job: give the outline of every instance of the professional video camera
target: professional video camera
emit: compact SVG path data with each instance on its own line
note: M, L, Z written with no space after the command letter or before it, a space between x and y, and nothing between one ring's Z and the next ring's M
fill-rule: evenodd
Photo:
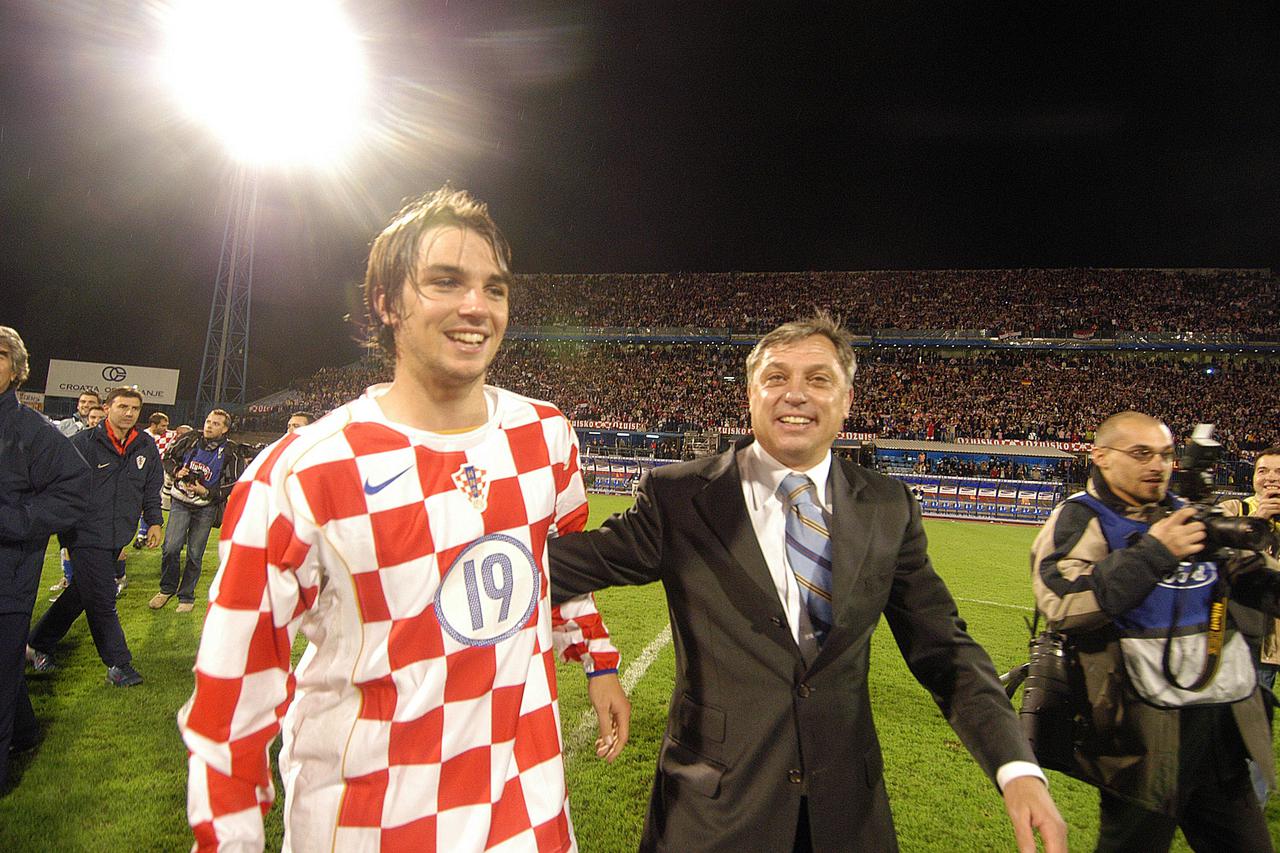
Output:
M1225 515L1220 507L1214 506L1214 469L1222 454L1222 445L1213 438L1214 428L1213 424L1199 424L1194 429L1180 456L1178 469L1173 478L1173 492L1191 503L1196 509L1195 520L1203 523L1207 531L1203 559L1213 560L1225 556L1224 549L1235 549L1247 551L1266 551L1276 546L1275 536L1265 519L1245 516L1233 517Z

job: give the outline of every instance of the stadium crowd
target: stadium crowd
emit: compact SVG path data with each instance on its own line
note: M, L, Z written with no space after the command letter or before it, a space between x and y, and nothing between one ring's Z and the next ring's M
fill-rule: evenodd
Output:
M1189 333L1244 339L1272 336L1280 325L1280 296L1267 270L1128 270L1076 269L947 270L761 273L750 272L587 275L520 275L512 296L512 317L526 327L695 328L759 334L816 306L836 309L852 331L866 333L879 329L918 330L970 330L1052 337L1087 336L1105 338L1134 333L1185 335Z
M1273 434L1280 412L1274 391L1280 381L1280 361L1222 354L1213 357L1111 352L1053 352L1014 350L945 351L910 348L863 348L855 384L856 403L845 430L886 439L1089 442L1092 428L1110 413L1132 407L1157 413L1181 436L1199 421L1216 423L1220 440L1236 453L1260 449ZM532 397L554 401L574 420L635 424L647 430L670 432L710 429L742 430L748 425L741 346L509 341L491 371L492 382ZM385 366L375 360L325 369L298 385L299 395L285 407L247 415L245 428L279 429L291 407L323 412L385 377Z

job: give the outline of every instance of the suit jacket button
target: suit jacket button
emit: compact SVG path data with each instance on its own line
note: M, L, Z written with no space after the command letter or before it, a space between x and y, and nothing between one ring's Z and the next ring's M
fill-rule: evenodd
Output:
M781 617L773 616L770 621L776 626L783 626L783 620Z
M800 784L803 780L803 774L801 770L797 769L792 769L788 771L788 781L793 784Z
M801 698L808 698L812 692L810 686L802 682L797 689L797 695Z

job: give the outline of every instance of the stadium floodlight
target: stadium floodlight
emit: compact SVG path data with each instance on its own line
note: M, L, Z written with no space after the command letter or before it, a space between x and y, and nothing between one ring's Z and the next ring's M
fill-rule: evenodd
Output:
M173 0L162 13L165 38L160 71L171 85L183 109L220 136L236 159L248 165L324 164L338 158L356 138L361 128L366 77L360 40L335 0Z

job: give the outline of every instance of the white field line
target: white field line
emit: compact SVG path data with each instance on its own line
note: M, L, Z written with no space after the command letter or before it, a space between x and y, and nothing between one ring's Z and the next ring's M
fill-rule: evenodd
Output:
M1016 605L1001 602L979 599L957 597L956 600L960 602L972 603L998 607L1026 612L1032 612L1033 608L1028 606Z
M669 622L662 630L629 665L625 667L620 680L623 689L629 696L658 655L671 641L671 628ZM598 725L596 715L593 708L589 707L581 713L577 724L567 739L566 751L575 751L593 744L598 733Z

